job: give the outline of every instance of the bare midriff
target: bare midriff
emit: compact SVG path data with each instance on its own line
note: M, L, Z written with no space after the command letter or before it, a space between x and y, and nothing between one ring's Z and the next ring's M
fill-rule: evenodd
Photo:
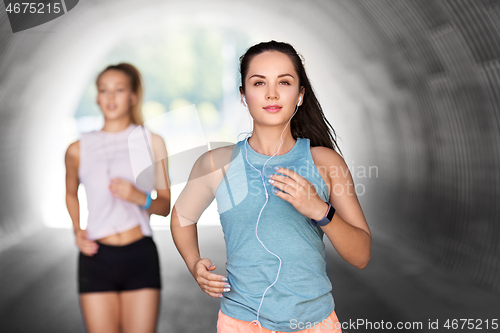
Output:
M123 246L134 242L144 237L142 233L140 225L133 228L116 234L101 238L96 241L107 245L118 246Z

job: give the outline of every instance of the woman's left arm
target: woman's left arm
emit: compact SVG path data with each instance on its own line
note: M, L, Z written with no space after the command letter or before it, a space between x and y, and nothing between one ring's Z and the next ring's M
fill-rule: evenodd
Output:
M322 147L312 147L311 152L313 158L328 186L330 200L330 204L335 208L335 213L330 223L321 227L341 257L353 266L362 269L368 264L371 256L371 233L356 194L355 187L351 174L343 158L336 152L328 148ZM324 211L322 218L327 209L327 204L325 203Z
M371 234L357 197L351 174L343 158L336 152L331 149L323 147L311 147L311 153L314 161L327 185L330 196L330 203L335 209L335 213L330 223L321 227L340 256L350 264L362 270L369 262L371 255ZM276 175L270 176L271 184L283 191L274 191L277 196L289 202L302 214L314 220L321 220L325 215L329 206L320 198L312 184L303 177L289 169L281 168L276 171L286 176Z
M148 213L166 216L170 213L171 205L171 201L170 182L168 174L168 156L164 140L159 135L152 133L152 146L154 157L156 162L155 175L155 186L157 194L157 198L151 202Z

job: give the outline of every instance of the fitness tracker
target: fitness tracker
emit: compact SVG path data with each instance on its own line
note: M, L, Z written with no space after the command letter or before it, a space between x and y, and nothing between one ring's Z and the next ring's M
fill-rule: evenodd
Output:
M329 205L327 212L324 217L320 220L315 220L311 219L311 223L315 228L318 224L320 226L324 226L330 223L333 217L335 212L335 208L328 202L324 202Z
M150 193L145 193L147 197L146 200L146 202L144 206L140 206L141 209L145 210L149 208L151 204L152 200L151 195Z

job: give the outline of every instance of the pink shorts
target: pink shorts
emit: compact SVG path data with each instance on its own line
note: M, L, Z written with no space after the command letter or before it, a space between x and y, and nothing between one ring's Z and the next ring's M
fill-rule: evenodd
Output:
M274 331L261 327L260 323L255 322L251 322L235 319L224 314L219 310L217 325L217 333L281 333L278 331ZM341 333L342 331L337 317L334 310L327 318L313 326L313 323L304 323L291 320L290 327L292 329L305 327L303 329L295 332L306 333Z

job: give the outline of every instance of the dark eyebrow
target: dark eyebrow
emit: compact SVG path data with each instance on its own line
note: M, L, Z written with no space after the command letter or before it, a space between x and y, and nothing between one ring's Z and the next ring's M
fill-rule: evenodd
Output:
M117 82L116 85L118 86L127 85L127 83L125 82ZM106 85L103 83L99 83L98 86L99 87L104 86L102 85Z
M257 74L255 74L251 76L247 79L249 79L253 77L257 77L265 79L265 76L263 75ZM279 78L287 76L289 76L293 78L294 78L294 76L290 74L281 74L277 77Z

